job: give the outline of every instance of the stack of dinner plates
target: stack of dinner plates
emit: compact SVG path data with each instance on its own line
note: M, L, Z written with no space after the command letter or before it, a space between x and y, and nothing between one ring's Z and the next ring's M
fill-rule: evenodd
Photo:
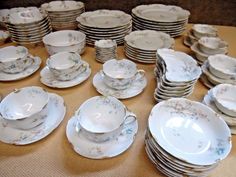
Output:
M155 100L159 102L165 100L172 98L185 97L189 96L193 91L195 83L196 83L201 74L201 68L198 66L196 61L190 56L185 53L168 49L158 49L157 52L157 59L156 66L154 72L156 76L157 80L157 87L155 90L154 96Z
M173 98L157 104L153 107L148 120L148 126L145 138L145 149L149 159L155 166L157 170L158 170L167 176L174 177L183 177L187 176L204 177L208 176L219 164L222 160L226 158L230 152L232 147L231 136L229 128L223 119L218 116L212 109L201 103L182 98Z
M125 36L125 40L124 45L125 55L132 60L144 63L155 63L156 61L156 53L157 49L164 48L173 48L174 44L174 39L170 37L171 36L167 34L162 32L158 32L153 30L144 30L140 31L134 31L129 34L130 35Z
M132 10L133 30L144 30L146 29L160 31L170 34L173 37L181 35L184 31L188 22L188 19L191 13L187 10L182 9L181 7L170 5L155 4L152 4L148 5L141 5L134 8Z
M124 40L125 35L126 35L131 32L132 28L132 18L130 15L118 10L95 10L97 11L86 12L80 15L77 19L78 23L79 22L78 26L80 31L86 34L86 40L87 44L94 45L94 42L98 40L104 39L108 39L115 40L118 44L122 44Z
M211 88L219 84L229 84L236 85L236 72L235 68L236 64L236 59L232 57L222 54L215 54L217 55L212 55L208 57L208 58L203 64L201 67L203 73L200 80L201 80L203 84L209 88Z
M51 26L50 21L46 12L42 10L40 10L36 7L31 7L27 8L19 8L19 10L12 13L8 14L7 19L5 23L7 28L10 33L12 41L13 41L20 44L29 44L38 43L42 41L42 37L51 32L52 30Z
M41 7L43 9L48 12L49 17L51 21L52 27L55 30L70 30L77 29L77 23L76 18L85 11L85 8L84 3L77 1L53 1L51 2L42 4Z

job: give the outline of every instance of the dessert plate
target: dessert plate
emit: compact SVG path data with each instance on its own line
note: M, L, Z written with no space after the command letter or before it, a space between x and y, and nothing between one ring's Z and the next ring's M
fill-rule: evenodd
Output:
M123 128L122 132L117 138L110 141L103 142L101 143L97 143L87 139L81 132L77 133L76 128L77 117L72 117L68 122L66 129L66 135L69 141L73 146L74 150L79 154L85 157L93 159L99 159L110 158L118 155L124 152L125 151L131 146L133 142L138 129L138 124L137 120L130 124L125 125L124 130Z
M100 73L99 71L94 77L93 80L93 84L97 91L101 94L105 96L111 96L115 97L119 99L125 99L133 97L139 94L143 91L147 84L147 81L145 76L140 78L140 79L135 80L130 86L129 88L121 90L116 90L108 86L104 83L103 78ZM137 77L140 77L140 74L138 74Z
M52 93L50 93L49 103L47 105L48 114L44 122L40 125L34 128L27 130L23 130L10 127L4 122L2 117L0 117L0 141L4 142L5 143L17 145L25 145L33 143L38 141L42 139L48 135L55 129L57 128L63 119L65 115L66 111L66 107L65 107L63 98L56 94Z
M47 66L42 69L40 73L41 78L40 79L41 82L45 85L49 87L58 88L66 88L75 86L79 84L88 79L91 73L91 70L88 63L84 61L82 62L85 63L87 65L85 71L77 76L77 77L71 80L67 81L63 81L57 80L53 74L52 73Z
M23 71L19 73L13 74L6 73L2 72L0 72L0 81L13 81L23 79L31 75L36 72L39 68L41 64L41 60L40 57L35 57L30 55L29 57L32 58L33 61L31 66L30 66Z

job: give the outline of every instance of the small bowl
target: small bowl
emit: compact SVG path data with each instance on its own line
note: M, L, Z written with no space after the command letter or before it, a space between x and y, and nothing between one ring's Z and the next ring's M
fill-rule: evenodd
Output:
M194 36L200 39L202 37L216 37L217 35L217 29L214 27L210 25L204 24L194 24L192 28Z
M41 87L31 86L32 87L27 87L16 90L12 92L5 97L0 104L0 114L3 118L6 123L10 124L12 127L20 129L29 129L34 127L42 123L46 117L46 106L49 100L49 96L47 92L43 89Z
M26 57L28 56L28 49L22 46L16 46L18 47L13 46L9 46L0 49L0 71L2 71L6 73L18 73L22 71L29 66L30 66L31 62L32 62L30 58Z
M215 104L219 110L223 112L223 113L233 117L236 117L236 86L229 84L220 84L213 88L212 94L215 102Z
M137 70L136 64L133 62L129 60L125 59L119 60L114 59L106 61L103 65L103 69L101 72L102 75L104 79L105 84L112 88L119 90L128 88L131 84L136 78L137 74L141 74L143 77L145 72L142 70Z
M83 67L81 58L79 54L72 52L60 52L53 55L47 59L46 63L48 67L54 76L59 80L65 81L74 79L77 76L81 73L82 73L84 67Z
M227 42L224 41L217 37L203 37L199 39L198 42L200 50L205 53L210 55L219 54L226 54L227 52L228 45Z
M94 142L101 142L108 141L117 137L121 132L125 124L128 124L136 120L136 116L127 112L127 108L119 100L114 97L108 96L107 97L101 96L95 96L85 101L76 112L75 116L78 117L78 123L77 121L76 132L80 131L90 140Z
M236 58L233 58L226 55L220 54L216 54L218 55L213 55L208 57L209 67L210 72L217 77L224 79L231 79L236 80Z
M0 30L0 45L4 44L5 42L10 36L9 32L7 31Z
M59 52L66 51L71 52L75 52L79 54L81 54L84 52L85 48L86 40L85 42L86 36L84 33L78 31L72 30L60 30L62 31L53 32L43 37L43 42L50 56L51 55L52 55Z

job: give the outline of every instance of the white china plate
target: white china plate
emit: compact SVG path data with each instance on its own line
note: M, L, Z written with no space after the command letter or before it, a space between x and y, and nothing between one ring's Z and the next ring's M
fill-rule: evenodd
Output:
M113 140L100 143L93 142L84 137L83 133L77 133L76 130L75 126L76 126L77 119L76 117L72 117L68 122L66 129L66 135L69 141L73 146L74 150L79 154L85 157L93 159L99 159L110 158L118 155L122 153L128 149L132 144L133 142L138 129L138 124L137 120L134 122L125 126L121 133L117 138Z
M32 65L27 68L23 71L19 73L13 74L6 73L2 72L0 72L0 81L13 81L23 79L31 75L37 71L40 67L41 63L41 61L40 57L28 56L33 59L33 61Z
M56 94L52 93L49 94L50 98L49 102L47 106L48 111L48 115L44 123L34 128L27 130L22 130L9 127L8 125L3 122L3 118L1 116L0 119L0 141L4 142L5 143L17 145L25 145L33 143L42 139L51 133L53 130L57 128L64 118L66 112L66 108L64 104L64 101L62 97Z
M105 96L111 96L115 97L119 99L125 99L133 97L139 94L143 91L147 84L147 81L145 76L139 79L134 81L129 88L122 90L116 90L110 87L105 84L101 75L99 71L94 77L93 80L93 84L97 91L101 94ZM136 76L139 77L140 77L140 75Z
M205 96L204 95L203 103L205 104L212 109L224 119L226 123L230 126L236 126L236 117L232 117L225 114L218 109L215 104L214 101L212 94L212 90L211 88Z
M176 99L172 99L162 102L158 104L153 108L149 117L148 124L151 134L160 147L161 147L171 155L178 159L190 164L197 165L211 165L215 164L226 157L229 153L232 147L231 140L231 136L230 131L226 123L213 111L209 108L200 103L181 98Z
M77 76L77 77L71 80L67 81L63 81L57 80L53 74L51 72L47 66L42 69L40 73L41 78L40 79L41 82L45 85L49 87L56 88L66 88L75 86L79 84L88 79L91 73L91 70L87 62L83 61L87 66L85 71Z

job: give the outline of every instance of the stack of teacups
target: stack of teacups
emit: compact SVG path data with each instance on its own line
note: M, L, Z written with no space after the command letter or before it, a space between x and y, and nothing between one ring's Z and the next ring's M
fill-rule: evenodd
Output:
M227 157L230 152L232 147L231 136L229 128L223 119L216 114L212 109L201 103L182 98L173 98L154 105L149 117L145 140L145 149L149 158L158 170L167 176L175 177L194 176L200 177L207 176L218 166L221 161Z
M43 89L41 87L31 86L32 87L27 87L17 90L16 90L5 97L2 101L0 105L0 114L4 122L8 124L10 127L18 129L27 130L35 127L43 123L45 120L47 116L47 105L49 100L49 96L47 92Z
M106 62L108 60L112 59L116 59L117 57L117 46L116 41L107 39L108 40L100 40L95 42L96 58L96 60L102 63Z
M53 74L58 81L66 81L74 79L76 77L77 77L86 70L87 65L83 63L83 62L79 54L72 52L59 52L49 57L46 62L47 66L52 74Z
M17 11L13 12L12 14L10 9L10 14L8 14L7 19L5 23L8 30L10 32L11 38L14 42L21 44L31 44L38 43L42 41L42 37L51 32L52 30L51 26L50 21L46 12L37 8L38 7L30 7L26 8L19 8L19 11L15 10Z
M105 84L113 89L117 90L126 89L131 86L132 83L136 80L141 77L144 77L145 71L143 70L137 70L136 64L133 62L129 60L125 59L119 60L113 59L108 61L103 64L103 68L100 72L101 75Z
M23 72L24 70L32 65L33 61L33 60L32 56L29 55L28 50L28 49L22 46L16 46L18 47L13 46L9 46L0 49L0 72L2 72L10 74L14 74Z
M51 21L52 28L55 30L63 30L70 29L72 30L77 28L77 25L76 18L85 11L84 3L79 1L53 1L51 2L42 4L41 7L42 9L46 10Z
M75 151L81 155L89 158L96 159L107 158L115 156L121 153L125 150L129 148L133 141L135 133L130 138L128 145L120 144L116 144L120 142L119 136L121 136L123 131L126 126L136 123L136 117L133 113L129 112L125 105L117 99L113 97L109 96L95 96L85 101L79 108L75 113L74 117L70 119L67 126L69 126L73 121L74 126L69 128L67 127L67 135L68 139L74 147ZM81 143L75 138L74 131L80 137ZM98 145L95 147L102 147L98 150L94 150L94 145ZM107 143L109 145L110 142L110 147L107 147ZM125 143L121 141L120 143Z
M157 59L156 66L154 72L156 76L157 80L157 87L155 90L154 97L158 102L161 101L171 98L176 97L186 97L192 93L194 88L194 86L201 74L201 69L198 65L197 67L197 62L190 56L182 52L175 51L171 49L158 49L157 52Z
M201 67L203 72L203 74L201 77L201 81L207 86L211 88L212 87L215 85L223 83L226 83L236 85L236 72L235 68L236 64L236 59L232 57L230 57L226 55L220 54L216 54L218 55L213 55L208 57L208 60L205 61Z
M184 44L190 47L191 46L196 42L202 37L215 37L219 36L217 34L217 29L211 25L205 24L196 24L194 25L193 25L189 32L188 31L187 36L184 37Z
M227 84L220 84L209 90L207 94L204 98L203 103L210 107L211 108L221 116L226 122L229 126L232 134L236 134L236 91L236 87L235 85Z
M85 49L86 39L86 35L83 33L78 31L72 30L61 30L63 31L59 31L51 33L43 37L43 42L50 56L58 52L67 51L71 52L75 52L79 54L81 54L83 53Z
M224 41L221 39L217 37L202 37L197 41L199 42L195 42L191 47L191 50L195 53L196 59L199 64L202 65L204 61L206 61L209 56L217 54L226 54L228 51L228 44Z

